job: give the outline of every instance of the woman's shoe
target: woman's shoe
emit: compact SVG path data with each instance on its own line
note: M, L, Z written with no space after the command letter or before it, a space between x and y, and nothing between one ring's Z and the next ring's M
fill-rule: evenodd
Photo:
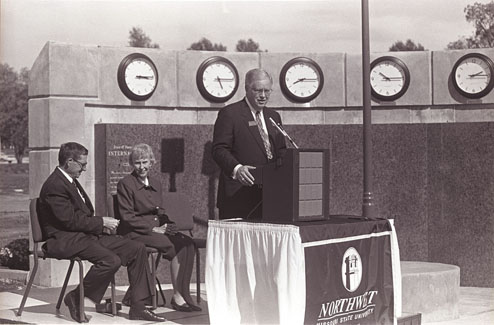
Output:
M172 298L171 303L172 308L175 310L182 312L192 312L193 310L187 303L181 304L183 305L179 305L175 302L174 298Z
M202 308L196 305L192 304L188 304L189 308L193 311L202 311Z

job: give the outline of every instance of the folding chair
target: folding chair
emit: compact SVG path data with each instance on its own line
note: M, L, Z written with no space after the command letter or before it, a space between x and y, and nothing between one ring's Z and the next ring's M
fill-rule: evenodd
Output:
M200 277L201 273L200 264L200 248L206 248L206 238L198 238L193 236L194 221L195 217L193 211L190 201L185 195L177 192L166 192L164 195L164 206L166 214L170 217L171 220L175 222L179 231L187 231L193 241L196 255L196 278L197 300L199 304L201 300L200 293L200 284L201 282Z
M30 201L30 221L33 244L33 249L32 251L34 263L20 306L17 313L17 316L21 316L38 268L38 259L55 258L44 253L41 248L44 242L42 237L42 233L37 213L37 198L35 198ZM62 288L56 307L57 311L59 311L68 283L75 262L77 262L79 266L79 282L80 304L80 309L79 311L82 318L84 315L84 289L83 284L84 272L82 260L79 257L69 258L70 263ZM112 314L113 316L117 314L117 309L115 301L115 283L113 278L111 284L111 294ZM78 322L84 321L83 319Z
M146 247L147 254L151 261L151 265L152 285L155 289L157 283L158 285L160 294L163 300L163 304L166 304L166 299L162 290L160 282L157 278L156 269L161 257L161 255L157 249L152 247ZM107 204L108 216L114 218L121 219L118 212L118 198L116 194L110 195L107 200ZM155 291L152 294L152 308L156 310L158 303L158 298Z

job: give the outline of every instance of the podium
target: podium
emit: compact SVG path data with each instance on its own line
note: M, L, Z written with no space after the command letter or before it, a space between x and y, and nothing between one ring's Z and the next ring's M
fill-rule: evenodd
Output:
M289 223L302 221L329 220L329 149L287 149L286 154L279 161L256 169L254 175L257 184L262 184L263 193L262 220L267 222L282 223Z

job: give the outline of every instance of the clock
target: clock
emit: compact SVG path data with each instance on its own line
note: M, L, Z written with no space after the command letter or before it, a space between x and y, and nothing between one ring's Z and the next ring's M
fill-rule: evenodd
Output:
M304 57L297 57L287 62L283 67L280 74L280 86L283 93L289 100L298 103L306 103L311 101L317 97L323 88L324 80L323 72L318 64L314 60Z
M196 78L196 83L199 91L204 98L210 102L217 103L224 103L233 97L237 90L239 85L239 77L238 72L233 63L224 57L215 56L209 58L202 62L197 71Z
M494 88L494 80L493 76L494 72L494 65L492 60L488 57L479 53L470 53L461 57L455 64L452 70L452 82L457 91L463 96L472 99L478 99L488 94Z
M124 58L121 62L118 68L117 75L118 85L125 96L132 100L139 101L143 101L149 99L156 89L158 82L158 73L156 67L150 58L143 54L139 53L133 53Z
M370 72L371 94L375 99L383 101L393 101L404 95L408 88L410 81L410 73L408 68L405 63L396 57L388 56L378 58L371 63Z

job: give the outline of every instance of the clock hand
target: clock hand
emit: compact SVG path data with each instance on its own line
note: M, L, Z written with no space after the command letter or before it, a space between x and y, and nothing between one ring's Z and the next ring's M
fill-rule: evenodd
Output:
M216 78L215 80L229 81L233 81L236 79L232 78Z
M299 78L298 80L293 83L293 85L300 82L304 81L306 78Z
M153 76L146 76L136 75L136 77L134 78L139 79L143 79L152 80L153 78Z
M215 80L219 82L221 89L223 89L222 82L221 84L221 80L218 75Z
M479 71L481 72L478 72L474 74L470 74L469 77L471 77L471 78L482 74L483 71Z
M381 72L378 73L386 80L389 81L392 80Z
M486 77L489 75L485 74L477 73L479 74L469 75L469 77L473 79L473 78L478 77Z

